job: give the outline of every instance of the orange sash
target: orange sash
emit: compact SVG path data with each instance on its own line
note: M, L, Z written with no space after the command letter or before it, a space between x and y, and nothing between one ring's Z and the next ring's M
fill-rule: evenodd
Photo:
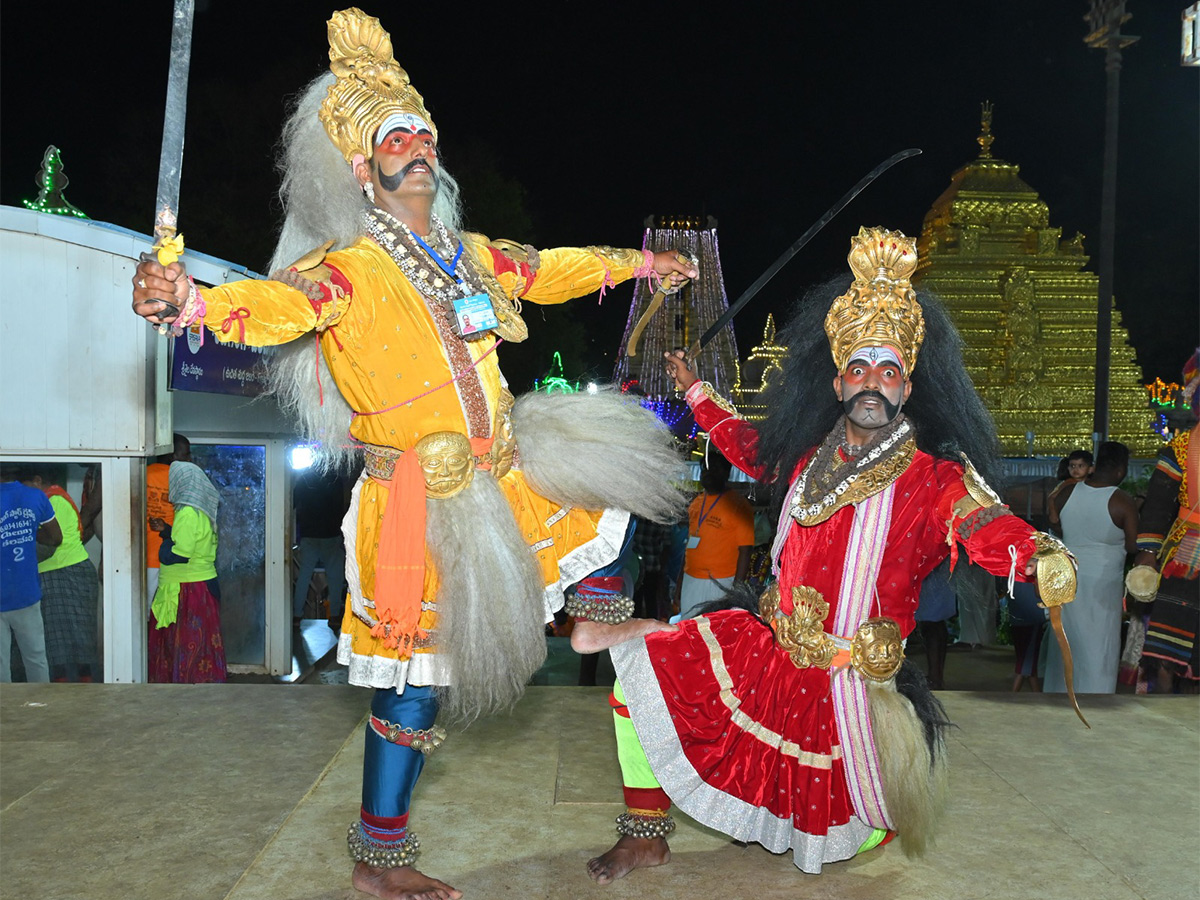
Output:
M415 452L411 450L402 454L396 461L391 480L380 482L388 489L388 499L381 526L377 557L374 599L378 621L371 631L373 636L382 640L386 648L398 650L399 659L409 659L413 653L415 640L428 636L419 626L425 576L426 487L424 475ZM490 438L471 438L472 450L477 459L487 454L493 444ZM479 467L490 467L485 460Z

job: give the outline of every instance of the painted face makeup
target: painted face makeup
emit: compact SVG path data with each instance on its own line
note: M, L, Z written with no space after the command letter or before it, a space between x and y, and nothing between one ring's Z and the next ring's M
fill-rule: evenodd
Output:
M413 133L399 129L395 129L387 134L376 148L376 153L395 154L403 154L409 152L413 145L426 148L431 156L436 157L436 147L431 133L427 131Z
M395 154L407 152L415 141L421 146L427 147L432 154L436 156L436 146L431 125L417 116L405 113L392 115L385 119L376 134L376 152Z
M379 184L382 189L390 193L396 191L404 180L412 173L427 175L437 188L437 150L431 127L423 120L411 114L398 114L388 117L378 131L374 162L377 167Z
M871 429L882 427L896 418L904 402L905 381L902 367L895 351L888 347L869 347L857 350L841 376L842 404L848 419L860 428Z

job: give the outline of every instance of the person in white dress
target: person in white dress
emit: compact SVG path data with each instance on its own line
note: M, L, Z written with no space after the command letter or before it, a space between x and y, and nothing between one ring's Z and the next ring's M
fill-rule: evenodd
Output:
M1067 485L1052 501L1061 520L1064 541L1078 562L1078 586L1075 603L1063 608L1063 625L1070 639L1074 664L1074 689L1080 693L1115 693L1121 648L1120 635L1125 555L1136 551L1138 513L1133 498L1118 487L1127 474L1129 448L1118 442L1106 442L1100 445L1093 473L1080 483ZM1066 692L1063 658L1056 643L1050 642L1044 682L1045 692Z

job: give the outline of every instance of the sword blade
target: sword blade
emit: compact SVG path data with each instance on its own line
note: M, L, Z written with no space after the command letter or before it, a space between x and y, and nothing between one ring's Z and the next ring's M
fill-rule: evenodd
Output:
M893 155L875 167L834 204L745 291L734 304L730 306L704 334L688 353L688 359L692 360L773 277L818 233L847 205L860 193L883 173L898 162L921 154L921 149L911 148Z
M1049 617L1063 658L1064 668L1064 680L1068 696L1073 707L1080 720L1090 729L1090 725L1084 716L1077 701L1073 686L1073 659L1071 649L1062 623L1061 610L1061 605L1049 606Z
M166 207L178 215L179 185L182 168L186 114L186 101L194 9L194 0L175 0L174 7L167 90L156 199L156 217L160 216Z

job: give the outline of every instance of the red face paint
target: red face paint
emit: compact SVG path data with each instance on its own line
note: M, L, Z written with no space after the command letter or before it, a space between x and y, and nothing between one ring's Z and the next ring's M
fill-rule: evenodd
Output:
M847 395L855 394L865 387L871 387L890 397L902 391L904 379L900 367L895 363L887 360L873 363L859 358L850 362L842 376Z
M860 429L867 430L882 427L895 418L904 402L906 383L899 364L891 359L876 356L875 361L858 356L852 359L840 376L840 398L848 420Z
M407 154L414 146L425 149L432 158L436 158L436 146L432 134L425 130L415 133L401 129L394 129L388 133L376 148L376 153L382 153L398 155Z

